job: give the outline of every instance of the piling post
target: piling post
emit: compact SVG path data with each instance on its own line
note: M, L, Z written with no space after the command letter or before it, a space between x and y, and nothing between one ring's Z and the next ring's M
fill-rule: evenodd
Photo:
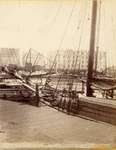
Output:
M39 92L39 88L37 87L39 87L37 83L36 86L36 106L40 107L38 106L40 106L40 101Z
M83 80L82 82L82 93L84 93L85 89L85 84Z

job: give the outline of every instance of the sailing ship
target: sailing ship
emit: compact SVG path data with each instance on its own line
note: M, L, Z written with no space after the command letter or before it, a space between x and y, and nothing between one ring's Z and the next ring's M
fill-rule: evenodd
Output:
M73 62L71 70L73 72L69 74L67 69L64 70L65 73L61 73L59 76L55 86L53 85L52 84L53 78L52 74L53 70L53 68L56 64L56 59L59 52L59 49L55 57L52 65L49 71L50 72L45 73L46 78L45 83L46 84L39 85L38 89L39 93L37 94L35 88L31 82L30 83L29 79L32 73L32 69L31 69L29 74L26 79L28 80L26 80L22 77L17 74L17 72L11 72L7 69L9 68L4 68L4 72L8 74L14 78L19 80L22 83L20 84L30 92L28 93L34 93L32 94L28 94L31 96L30 97L34 96L36 94L38 95L42 102L44 101L44 103L48 102L51 107L57 107L55 106L62 107L69 109L70 105L72 108L73 106L76 107L78 106L79 95L82 94L86 94L86 96L91 97L95 96L94 95L94 91L96 90L100 90L105 91L106 95L107 95L112 98L113 92L116 88L115 83L116 83L114 80L114 84L107 88L99 85L99 83L103 83L109 80L107 77L107 79L103 78L102 79L94 76L94 68L93 70L94 62L95 45L96 29L97 9L97 1L95 0L93 0L92 13L91 31L90 44L90 48L89 52L87 77L85 81L84 82L81 78L77 79L76 72L76 67L78 59L78 56L77 56L75 61ZM30 64L31 64L31 49L30 49L28 54L25 56L26 60L27 60L29 56ZM64 75L66 76L67 80L63 82L62 86L61 83L61 82ZM75 86L75 81L78 80L79 86L80 86L81 83L81 90L78 88L77 83ZM36 62L39 55L37 55L37 56L34 63ZM16 87L18 87L20 89L20 85L16 85ZM44 74L39 75L42 77L43 75ZM7 87L8 88L8 85L4 85ZM22 91L25 89L21 88ZM12 89L12 85L10 88ZM18 90L18 94L19 92L20 90ZM25 96L25 97L29 97L29 96ZM86 84L86 89L85 87ZM109 96L108 94L109 91Z

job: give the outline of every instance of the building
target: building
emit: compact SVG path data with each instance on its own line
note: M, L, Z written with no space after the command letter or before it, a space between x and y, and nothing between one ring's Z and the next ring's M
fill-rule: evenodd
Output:
M112 66L108 67L105 71L108 77L109 76L115 78L116 78L116 66Z
M88 57L87 52L81 51L74 51L70 49L66 49L68 50L63 50L58 52L54 51L56 52L50 52L48 55L49 58L48 61L49 59L48 64L49 69L52 65L54 62L54 69L58 71L59 70L65 70L69 71L71 70L86 69L87 67L87 61Z
M101 52L99 52L97 58L96 62L93 63L96 64L97 64L96 70L99 72L103 72L107 67L107 53L103 51ZM96 55L97 55L95 52L95 57L96 59ZM94 67L95 69L95 66Z
M71 71L75 70L77 71L82 70L80 71L85 70L87 70L88 64L88 55L89 57L88 51L81 50L75 51L71 49L66 49L68 50L53 51L49 52L48 57L48 61L47 66L50 70L51 66L54 70L58 71L61 70ZM106 66L106 56L105 58L106 53L102 52L99 52L97 59L97 60L95 59L96 63L95 61L94 64L97 63L97 71L103 71ZM95 58L97 54L95 51ZM94 67L95 69L95 64Z
M1 66L6 65L10 65L8 64L12 65L10 64L15 65L20 65L21 60L20 59L20 50L19 49L11 48L0 48L0 64Z

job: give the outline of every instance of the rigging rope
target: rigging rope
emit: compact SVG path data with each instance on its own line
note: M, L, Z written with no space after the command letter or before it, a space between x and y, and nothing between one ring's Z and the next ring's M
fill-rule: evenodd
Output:
M55 92L56 92L61 79L62 79L63 75L62 73L61 75L56 86ZM79 47L78 50L80 47L81 39L79 42ZM68 83L70 87L70 83L69 83L71 79L70 80L69 78ZM83 19L83 21L84 21L86 14ZM70 68L68 68L64 71L66 71ZM70 55L67 56L69 57L68 60L70 57ZM78 25L81 25L81 23L79 21L80 24ZM70 63L70 62L69 61L69 63ZM70 66L71 66L71 65L70 64ZM67 81L66 82L67 84Z
M112 27L111 30L112 28L112 40L114 40L112 47L113 45L112 50L112 54L114 55L110 57L112 58L111 61L112 59L112 63L113 69L115 65L116 67L116 60L115 62L116 53L113 52L113 46L115 50L116 48L116 44L115 39L116 41L116 36L114 27L116 26L115 23L114 18L112 17L114 17L112 13L111 15L110 19L111 17L111 21L112 25L111 23Z
M62 74L61 74L57 83L55 91L56 92L58 87L61 80L64 75ZM71 14L70 20L72 16L76 5L74 5L72 10L73 10ZM70 69L70 67L69 69L70 65L69 63L71 62L68 63L69 67L68 67L63 71L66 72ZM69 61L70 55L70 53L67 58ZM67 82L66 80L66 83L64 82L65 85ZM76 3L75 2L75 4L76 4ZM63 84L63 86L64 86L64 85Z
M62 4L60 0L60 3L56 11L56 12L53 17L51 21L50 22L49 24L48 22L48 31L46 32L50 32L50 31L53 27L56 22L57 18L62 7ZM47 29L46 28L47 24L45 24L44 27L43 26L41 27Z
M59 85L60 81L62 79L63 76L63 74L61 74L60 78L59 78L58 82L57 82L56 89L55 89L55 93L57 91L58 85ZM69 80L68 80L69 90L71 90L73 88L71 87L71 89L70 89L71 84L70 81L72 80L69 78ZM79 41L79 48L78 49L80 49L80 43L81 43L81 40ZM70 56L70 54L68 55L68 61L71 56ZM83 19L83 24L84 24L84 21L86 14ZM66 71L71 68L68 67L65 71ZM79 25L81 25L81 23L79 22L80 23ZM80 36L81 37L81 35ZM67 83L67 81L66 82ZM65 86L63 85L63 86ZM82 28L83 29L83 28ZM81 39L81 38L80 38ZM77 60L76 60L77 61ZM70 63L70 62L69 63ZM73 62L74 63L74 62ZM71 65L70 65L71 66ZM73 82L73 81L72 81ZM64 83L65 84L65 83Z
M70 13L65 27L62 37L60 42L59 47L57 51L57 53L55 57L52 65L50 69L48 78L46 79L46 83L48 83L50 76L51 73L54 66L56 62L56 59L58 55L64 40L66 32L67 32L68 24L69 26L70 20L71 18L75 7L76 1L77 0L75 0Z
M86 18L87 17L88 17L86 12L87 10L85 12L85 16L84 14L83 19L82 25L80 24L82 27L80 32L80 36L79 43L77 51L76 58L75 62L72 67L74 75L76 72L76 68L78 60L78 54L80 53L78 53L80 49L82 38L83 33L83 29ZM70 87L69 86L70 90L72 90L74 82L74 78L71 79L73 80L69 80L70 84L69 83ZM74 69L73 70L73 68L74 68Z
M81 18L79 19L78 26L75 22L76 26L76 27L74 31L73 37L72 38L74 42L75 40L74 41L75 34L78 30L79 32L80 27L82 23L82 19L83 21L82 17L80 17L81 16L83 15L81 14L83 11L86 7L83 9L83 6L82 8L83 4L80 9L79 14L78 12L78 17L76 18L80 18L79 17ZM75 45L73 41L73 47L75 50L76 48L74 45ZM77 37L76 38L77 40Z

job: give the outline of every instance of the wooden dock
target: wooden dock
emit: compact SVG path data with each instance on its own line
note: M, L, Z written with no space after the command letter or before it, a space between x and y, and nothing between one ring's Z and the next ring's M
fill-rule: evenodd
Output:
M71 149L73 147L89 148L94 147L99 147L105 145L112 145L116 143L116 126L101 122L92 121L78 117L71 116L56 110L47 106L37 107L20 103L3 100L0 99L0 148L5 145L6 146L11 147L14 149L14 145L17 144L16 147L23 148L31 148L32 146L39 147L41 146L41 150L44 146L54 147L58 145L59 147L65 146Z

